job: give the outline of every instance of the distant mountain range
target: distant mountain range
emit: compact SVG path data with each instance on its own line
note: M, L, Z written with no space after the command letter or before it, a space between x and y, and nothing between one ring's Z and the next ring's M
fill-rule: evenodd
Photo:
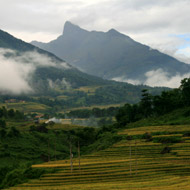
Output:
M56 39L48 43L43 43L35 41L31 42L34 45L50 52L51 52L60 58L65 60L72 65L85 72L89 74L101 77L105 79L113 79L121 81L140 81L141 84L146 81L148 76L152 71L154 76L154 72L163 72L169 77L179 75L183 75L190 72L190 65L183 63L172 57L135 41L129 37L116 31L117 30L112 29L107 32L88 31L83 29L78 26L71 23L67 21L64 26L63 34Z

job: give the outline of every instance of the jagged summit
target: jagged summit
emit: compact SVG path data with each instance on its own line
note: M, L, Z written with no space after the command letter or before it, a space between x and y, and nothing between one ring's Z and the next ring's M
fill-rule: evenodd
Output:
M77 25L74 24L69 21L66 21L63 29L63 34L69 34L73 33L71 34L81 32L87 31L83 29L82 29Z

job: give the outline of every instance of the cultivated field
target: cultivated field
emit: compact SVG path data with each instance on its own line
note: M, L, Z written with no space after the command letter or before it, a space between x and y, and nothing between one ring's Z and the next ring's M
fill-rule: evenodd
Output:
M22 112L28 113L35 112L40 112L38 113L42 112L42 113L48 109L50 109L50 107L46 106L47 105L31 102L27 102L21 103L23 102L19 102L17 103L0 103L0 107L4 106L8 109L14 109L18 110Z
M79 169L78 158L73 158L73 170L71 173L70 160L66 160L50 162L39 165L35 165L32 167L49 167L58 168L57 173L47 174L36 180L32 180L27 183L10 188L10 190L109 190L113 189L126 190L136 190L140 189L145 190L186 190L190 189L190 138L188 135L190 131L190 126L156 126L152 127L144 127L126 130L119 133L122 135L131 135L134 140L126 140L130 138L124 139L110 148L90 155L83 156L81 159L81 166ZM153 141L159 138L180 138L180 141L176 143L157 143ZM146 132L151 133L153 140L150 140L140 138L138 137ZM168 147L171 149L170 153L160 154L164 147Z

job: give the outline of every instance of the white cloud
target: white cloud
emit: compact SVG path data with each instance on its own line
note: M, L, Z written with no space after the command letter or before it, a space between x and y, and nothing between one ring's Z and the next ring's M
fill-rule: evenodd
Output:
M176 53L180 46L186 42L184 40L173 36L177 34L185 34L190 33L190 27L189 23L190 17L189 10L190 4L190 0L161 0L157 1L153 0L78 0L16 0L7 0L1 2L0 10L1 28L24 40L29 42L33 40L44 41L49 41L56 38L57 36L61 34L65 21L68 20L88 30L95 30L106 31L112 28L114 28L125 34L130 36L136 40L152 47L180 58L188 52L183 52L179 57Z
M174 76L170 77L169 74L161 69L156 69L158 70L153 70L146 73L145 75L147 78L145 82L143 82L147 85L152 86L164 86L174 88L178 88L180 85L180 83L182 79L190 77L190 73L189 73L182 75L178 74Z
M186 62L186 63L190 64L190 46L188 47L186 47L182 49L177 50L174 55L175 56L182 61Z
M16 94L23 93L27 93L32 92L32 90L27 81L27 77L29 76L30 72L33 72L33 67L31 67L31 65L20 63L19 63L15 60L10 58L10 59L5 58L2 53L3 52L1 48L0 59L0 91L3 92L9 92Z
M33 74L37 67L42 66L40 67L44 67L51 66L60 68L69 69L70 67L68 64L64 62L60 63L55 62L52 58L34 51L35 52L26 52L19 55L15 51L8 49L4 49L0 48L0 92L3 93L11 93L15 94L26 93L30 93L34 92L32 88L30 87L29 83L31 75L32 74ZM10 55L7 57L8 53Z
M135 85L139 85L142 84L154 87L163 87L178 88L180 85L181 80L185 78L189 78L190 77L190 73L189 73L182 75L178 74L174 76L171 77L169 74L162 69L158 69L156 70L152 70L145 73L145 77L146 79L144 81L136 79L137 80L127 78L126 76L120 77L116 77L111 80L113 80L123 82L127 82Z
M120 82L124 82L136 85L142 84L142 82L141 81L137 79L137 80L127 78L126 76L123 76L119 77L115 77L110 80L112 80Z

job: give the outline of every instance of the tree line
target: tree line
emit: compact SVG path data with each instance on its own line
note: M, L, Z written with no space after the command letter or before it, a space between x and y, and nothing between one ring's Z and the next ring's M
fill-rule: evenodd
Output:
M0 108L0 128L5 128L6 126L6 120L15 120L19 121L24 119L25 118L24 113L21 112L17 110L11 109L7 109L7 108L3 106L4 107Z
M190 78L186 78L181 81L181 85L177 88L169 91L164 91L159 95L151 95L147 89L143 89L142 92L142 97L140 102L136 104L130 105L132 104L126 104L122 107L121 107L116 115L116 119L119 126L124 126L129 123L137 121L141 119L146 118L153 116L160 116L168 113L176 109L190 106Z
M81 118L98 117L96 118L102 117L106 117L115 116L117 112L119 109L119 107L111 107L107 108L103 108L101 109L99 108L87 109L73 110L68 113L67 114L68 117Z

